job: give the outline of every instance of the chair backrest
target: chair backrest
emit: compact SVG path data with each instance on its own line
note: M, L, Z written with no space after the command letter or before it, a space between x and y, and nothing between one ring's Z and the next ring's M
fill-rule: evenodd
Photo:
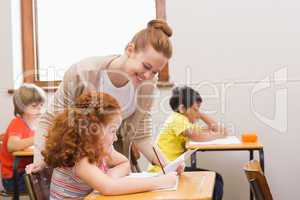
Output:
M273 200L273 198L268 184L266 178L263 173L260 165L259 161L255 160L251 160L244 166L244 170L252 191L254 194L256 200Z
M47 167L42 170L38 172L24 175L25 183L31 200L42 200L49 199L50 195L50 186L53 169Z

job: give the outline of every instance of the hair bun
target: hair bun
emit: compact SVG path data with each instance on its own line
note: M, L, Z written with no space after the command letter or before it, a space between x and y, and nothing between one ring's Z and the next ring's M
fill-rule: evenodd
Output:
M169 26L166 21L159 19L154 19L156 20L152 20L148 22L148 26L146 27L151 28L158 29L162 31L169 37L173 36L172 35L172 30Z

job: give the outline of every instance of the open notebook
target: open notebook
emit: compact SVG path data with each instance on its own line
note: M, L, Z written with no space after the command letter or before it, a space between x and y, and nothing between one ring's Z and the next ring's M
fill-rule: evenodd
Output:
M151 177L160 176L160 173L155 173L145 172L141 172L139 173L131 173L128 177L142 178ZM179 176L177 176L176 183L174 186L175 187L165 188L164 188L156 190L154 191L176 191L178 188L179 180Z
M236 144L241 144L241 142L239 138L235 136L227 136L227 137L219 139L217 139L205 142L200 142L190 141L191 146L192 145L196 144L209 145L219 145Z
M175 172L179 165L185 161L185 160L191 156L191 154L195 152L197 150L188 150L180 156L175 160L170 162L167 166L164 167L164 170L166 173ZM159 176L163 174L163 172L155 173L146 172L142 172L140 173L132 173L128 176L131 177L138 177L142 178L147 177L152 177ZM166 190L177 190L178 186L179 178L179 176L177 176L177 180L175 186L171 188L161 189L159 189L159 191Z

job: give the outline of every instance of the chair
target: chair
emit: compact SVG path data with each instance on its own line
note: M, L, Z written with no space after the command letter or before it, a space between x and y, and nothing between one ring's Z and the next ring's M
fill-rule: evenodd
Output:
M254 195L256 200L273 200L273 198L269 187L265 176L264 175L261 168L259 161L255 160L251 160L244 166L244 170L252 191Z
M25 183L29 196L31 200L42 200L49 199L50 193L50 186L53 169L47 167L42 170L38 172L24 175Z

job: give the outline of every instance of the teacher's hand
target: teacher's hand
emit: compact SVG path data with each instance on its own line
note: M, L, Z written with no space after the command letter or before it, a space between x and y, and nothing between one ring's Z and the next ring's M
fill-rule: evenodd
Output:
M137 146L133 143L132 142L131 151L131 152L135 159L138 160L139 159L141 155L140 156L140 152Z
M40 171L46 167L46 165L44 161L42 161L38 163L32 163L26 166L25 169L26 173L29 174L34 173Z

